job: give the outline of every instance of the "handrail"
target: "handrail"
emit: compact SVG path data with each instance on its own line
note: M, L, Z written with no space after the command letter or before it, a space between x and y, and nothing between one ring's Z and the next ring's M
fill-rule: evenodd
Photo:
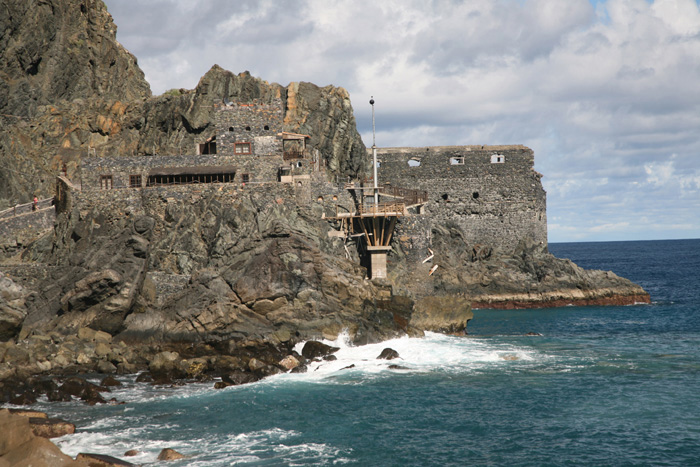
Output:
M34 212L43 209L45 209L47 204L50 205L53 203L54 197L43 199L38 201L36 210L33 209L34 202L31 202L13 206L15 207L0 211L0 219L11 218L23 214Z

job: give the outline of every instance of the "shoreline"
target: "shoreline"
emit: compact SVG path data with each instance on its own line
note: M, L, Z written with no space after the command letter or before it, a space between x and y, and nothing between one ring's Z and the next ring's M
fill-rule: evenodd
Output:
M626 306L651 304L651 299L648 293L639 294L625 295L618 295L598 297L555 298L557 297L533 300L526 297L523 298L504 300L495 299L491 300L478 300L472 301L472 309L498 309L503 310L551 308L574 306L578 307L593 306Z

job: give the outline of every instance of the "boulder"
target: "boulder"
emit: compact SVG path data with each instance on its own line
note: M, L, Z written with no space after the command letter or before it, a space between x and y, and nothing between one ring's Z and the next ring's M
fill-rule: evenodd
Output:
M416 301L414 307L414 312L411 318L410 325L419 329L430 331L461 335L466 334L466 329L468 321L472 319L473 315L470 302L467 298L451 295L445 295L443 296L430 296L424 297Z
M53 467L84 466L84 464L75 462L72 458L62 453L59 448L47 439L35 435L30 425L30 418L20 415L10 413L8 409L0 409L0 427L2 427L2 436L0 436L0 465L19 466Z
M167 461L177 460L185 458L185 456L173 449L169 448L164 448L158 456L158 460Z
M75 425L59 418L29 418L30 424L34 435L46 438L53 438L75 433Z
M107 376L102 380L100 385L104 387L117 387L122 385L122 383L114 378L113 376Z
M0 409L0 425L2 428L2 436L0 436L0 456L3 456L23 444L31 440L34 436L29 423L29 418L18 415L12 415L8 409Z
M377 358L378 359L383 359L390 360L398 358L400 358L398 352L393 349L389 348L384 348L380 354Z
M53 467L85 467L83 463L74 461L71 457L63 453L57 446L47 439L42 437L34 437L20 446L10 451L0 458L5 461L11 466Z
M76 461L86 462L89 467L137 467L135 464L127 462L112 456L92 453L79 453L76 457ZM81 463L80 465L86 465Z
M261 378L259 376L250 372L239 371L235 371L221 376L223 382L232 385L238 385L251 383L259 380Z
M149 361L149 371L154 378L167 378L172 379L187 378L187 372L185 368L183 368L181 356L177 352L165 351L157 354Z
M329 355L338 351L340 349L338 347L334 347L317 341L307 341L302 350L302 354L305 358L309 359L313 359L323 357Z
M292 370L300 365L300 363L298 359L292 355L288 355L283 359L278 364L288 370Z

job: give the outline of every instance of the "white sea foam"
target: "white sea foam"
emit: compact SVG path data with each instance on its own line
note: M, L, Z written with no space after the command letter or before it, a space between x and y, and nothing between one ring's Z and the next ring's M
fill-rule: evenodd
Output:
M322 341L328 345L340 348L334 355L338 360L315 362L310 364L306 373L300 374L287 374L279 375L268 380L276 383L289 379L315 380L321 382L328 382L331 377L340 374L359 374L369 378L382 374L395 374L397 369L389 366L398 366L401 372L430 372L434 371L453 372L461 372L478 370L486 366L515 364L516 362L531 361L542 357L530 349L521 348L508 344L469 338L450 336L428 332L424 338L414 338L404 337L378 343L361 346L350 345L348 333L343 333L334 341ZM376 359L385 347L397 350L400 358L391 360ZM301 353L304 343L299 343L294 349Z

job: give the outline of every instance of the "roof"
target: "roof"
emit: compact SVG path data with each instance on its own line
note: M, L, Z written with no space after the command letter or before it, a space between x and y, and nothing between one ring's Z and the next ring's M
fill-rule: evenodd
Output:
M149 171L149 176L166 175L166 176L175 175L213 175L225 173L236 173L237 170L235 166L229 165L220 165L218 166L207 166L183 167L155 168Z

